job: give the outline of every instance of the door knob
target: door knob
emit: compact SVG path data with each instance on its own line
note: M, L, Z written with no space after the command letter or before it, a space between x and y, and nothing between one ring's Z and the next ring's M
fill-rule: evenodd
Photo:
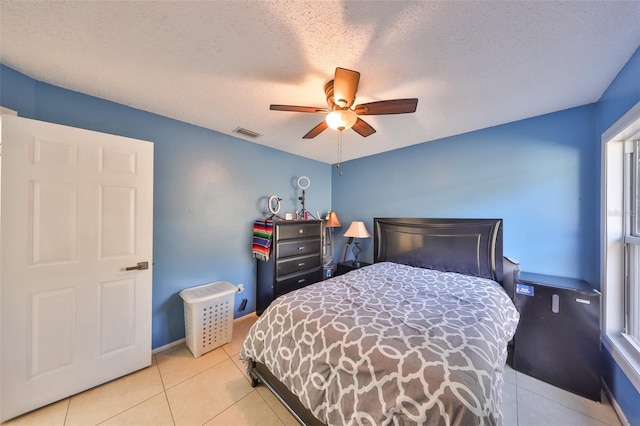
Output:
M138 262L136 266L126 267L125 269L126 271L139 270L145 270L149 268L149 266L148 262L144 261L146 262Z

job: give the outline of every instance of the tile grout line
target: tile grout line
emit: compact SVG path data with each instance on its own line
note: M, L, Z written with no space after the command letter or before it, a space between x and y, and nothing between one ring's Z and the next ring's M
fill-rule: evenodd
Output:
M255 392L258 396L265 404L271 411L280 422L284 426L286 423L280 416L256 388L252 386L251 392L250 392L242 398L234 403L234 405L246 398L254 392ZM240 352L237 353L232 355L227 353L233 364L235 368L237 368L243 376L251 385L251 380L248 376L245 370L232 361L234 357L237 357L240 362L244 364L239 358Z
M158 368L158 371L162 385L164 397L170 412L172 424L175 426L175 420L169 399L168 398L167 391L160 367L160 365L157 358L155 354L153 356L155 360L156 367Z
M241 401L251 395L251 393L257 391L252 387L251 391L236 401L233 402L213 417L208 420L203 424L205 424L210 422L224 413L232 408ZM223 352L228 356L227 360L230 360L234 367L239 370L242 375L242 371L238 367L233 361L232 357L225 351ZM267 403L266 405L273 411L273 410ZM280 419L275 412L277 418ZM219 363L214 365L219 365ZM175 420L174 423L175 426ZM259 393L258 394L260 397Z
M258 392L257 388L253 388L253 391L256 392L259 397L264 401L265 405L271 409L271 410L280 421L284 426L285 424L285 420L280 417L280 416L273 408L269 403L262 395L260 392ZM268 388L267 389L268 392L271 392ZM283 404L283 408L287 409L285 408Z
M164 383L164 381L162 381L163 385L163 388L166 392L184 383L189 380L202 374L213 368L226 361L232 359L226 354L228 353L224 352L227 357L227 358L222 360L222 361L216 363L209 366L203 370L197 372L191 376L181 381L174 384L168 388L165 388ZM161 377L161 381L162 380L162 376L160 373Z
M254 391L259 397L271 411L280 422L283 426L286 425L285 420L281 418L281 417L275 409L269 403L258 390L257 388L252 386L251 392L241 399L241 400L249 396ZM248 380L251 385L251 378L247 375L246 371L241 368L237 364L233 363L236 368L240 371L244 378ZM239 358L240 352L232 356ZM268 392L272 392L267 388L265 387ZM240 359L240 362L244 363ZM283 408L287 408L284 405Z
M204 424L211 422L211 421L220 416L232 408L241 401L249 396L253 391L254 393L255 389L252 389L252 391L248 393L236 401L232 403L217 414L213 417L206 421Z
M68 397L67 400L67 407L65 411L65 417L64 415L63 425L67 425L66 424L68 418L69 412L70 407L71 397Z
M120 412L113 415L112 416L97 423L96 426L103 424L114 418L123 414L132 409L141 405L158 396L159 395L164 393L166 399L166 391L164 390L164 384L162 380L162 376L156 359L155 365L162 384L163 384L163 390L156 394L152 395L148 398L141 401L131 406ZM173 415L171 411L170 404L169 408L172 415L172 422L173 420ZM148 368L153 367L153 361L152 363ZM155 354L151 356L155 359ZM173 423L175 424L175 420Z
M163 388L163 391L171 414L172 420L174 426L176 425L176 423L171 404L168 398L168 390L172 389L196 377L205 373L215 367L227 361L231 361L231 362L235 368L238 368L233 361L232 357L223 346L212 349L213 350L221 349L224 354L227 357L216 363L209 366L203 370L196 373L188 378L185 379L180 382L176 383L167 389L165 386L160 367L160 363L156 362L160 376ZM227 410L231 408L238 402L244 398L244 397L237 401L236 401L227 407L222 411L215 416L209 419L204 423L207 423L211 421ZM251 393L245 395L245 397Z
M173 412L166 390L163 393L168 406L171 417L172 424L175 426L176 422L175 423L175 418L173 414Z

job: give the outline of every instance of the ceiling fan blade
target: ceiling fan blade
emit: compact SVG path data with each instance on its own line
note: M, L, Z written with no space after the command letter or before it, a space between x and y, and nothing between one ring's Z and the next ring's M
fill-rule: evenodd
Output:
M366 122L362 119L358 118L355 124L353 125L352 129L362 136L365 137L369 136L374 133L376 132L376 130Z
M315 137L325 130L328 126L326 122L327 121L323 121L312 129L306 134L303 137L303 139L310 139Z
M378 115L393 114L412 113L416 111L418 100L417 98L411 98L409 99L401 99L381 101L374 102L357 105L354 110L359 115Z
M359 82L360 74L359 72L337 67L339 68L336 68L333 87L334 102L341 107L349 107L354 103Z
M312 107L304 106L282 105L275 105L270 105L270 110L283 111L297 112L312 113L325 113L329 111L327 108Z

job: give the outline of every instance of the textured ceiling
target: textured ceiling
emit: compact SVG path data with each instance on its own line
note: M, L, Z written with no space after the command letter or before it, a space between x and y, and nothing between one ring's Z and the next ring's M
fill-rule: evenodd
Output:
M362 117L378 131L365 139L351 130L343 132L343 161L598 101L597 100L640 44L640 1L307 1L0 1L0 61L13 69L45 82L187 122L295 154L334 164L337 159L338 133L329 129L314 139L303 141L302 136L321 121L324 115L270 111L270 103L326 107L323 87L338 66L359 71L361 76L356 103L411 97L420 98L415 114ZM232 132L239 126L263 135L253 140Z

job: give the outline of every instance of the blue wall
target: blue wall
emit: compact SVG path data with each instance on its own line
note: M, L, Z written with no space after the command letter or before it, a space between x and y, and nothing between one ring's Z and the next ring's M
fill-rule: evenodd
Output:
M371 232L373 217L483 217L504 219L504 254L519 260L524 271L582 278L598 286L597 252L598 234L592 231L598 227L598 175L594 172L596 135L595 104L585 106L409 147L344 163L342 177L334 171L332 186L333 207L344 221L363 219ZM362 260L373 261L372 239L361 244L366 250Z
M597 170L600 175L601 142L600 136L640 100L640 49L638 49L605 92L598 103L597 112L598 128L597 153L598 157ZM603 346L603 377L631 425L640 425L640 395L633 385L625 375L608 351L606 346Z
M330 188L331 174L329 165L262 146L195 126L36 81L0 64L0 105L17 111L24 117L140 139L154 142L154 198L153 347L157 348L184 337L183 305L178 293L184 288L219 280L245 284L245 294L235 296L236 317L255 311L255 261L251 256L251 235L253 220L265 216L268 196L276 194L283 198L281 212L292 212L299 208L296 178L304 174L311 179L311 186L307 192L307 208L313 212L328 212L331 200ZM243 296L248 299L248 306L242 313L238 309Z
M619 73L598 102L598 149L600 146L600 136L640 100L640 47Z

